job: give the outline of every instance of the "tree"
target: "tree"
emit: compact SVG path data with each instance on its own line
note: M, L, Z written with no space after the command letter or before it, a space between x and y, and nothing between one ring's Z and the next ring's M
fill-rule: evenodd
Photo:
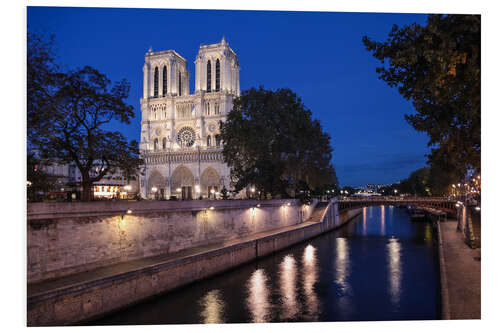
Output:
M306 109L299 98L290 89L279 89L273 92L260 87L244 91L239 98L234 99L233 110L229 113L225 122L221 123L221 137L224 144L223 154L225 162L230 166L233 186L237 192L251 184L264 198L269 194L276 196L295 195L296 191L304 190L303 182L311 189L326 183L332 183L336 178L333 166L331 165L332 151L329 134L323 132L319 121L311 119L311 111Z
M133 179L141 162L137 141L133 140L128 142L121 133L103 129L113 120L129 124L134 115L133 108L125 102L131 86L125 79L112 85L109 79L97 70L89 66L76 70L63 73L54 63L52 48L52 39L46 42L39 36L28 33L28 137L30 144L36 148L44 160L54 160L60 163L74 163L78 168L82 176L82 200L87 201L92 199L92 184L108 174L112 174L119 169L127 179Z
M134 176L142 162L139 156L138 142L133 140L129 143L119 131L107 131L103 127L114 119L129 124L134 114L133 108L124 101L128 96L130 86L124 79L110 87L110 81L105 75L86 65L83 69L72 71L65 74L64 82L52 97L52 101L56 108L56 117L52 121L52 134L47 140L47 144L42 151L45 155L63 162L74 163L79 169L82 176L82 200L87 201L92 199L92 184L101 179L107 174L112 174L119 169L129 179Z
M45 36L28 31L27 38L27 136L29 148L38 149L45 145L51 133L51 126L54 113L57 109L54 105L52 97L64 76L59 71L59 67L55 62L55 54L53 48L54 36L45 37Z
M397 87L405 99L411 100L417 113L405 116L406 120L418 131L426 132L429 136L428 145L432 147L431 153L428 157L428 162L435 174L440 171L453 173L453 178L464 176L469 169L480 170L480 92L480 28L481 20L479 15L429 15L426 27L414 24L400 28L394 25L386 42L375 42L364 36L363 43L383 65L376 70L380 78L392 87Z

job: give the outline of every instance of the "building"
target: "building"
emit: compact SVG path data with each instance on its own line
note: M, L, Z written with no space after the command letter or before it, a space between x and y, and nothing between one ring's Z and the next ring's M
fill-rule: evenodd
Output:
M140 144L141 156L145 163L144 175L140 179L140 193L143 198L169 198L173 196L184 199L203 198L210 198L224 187L229 188L230 170L223 160L219 124L232 109L233 99L240 95L239 72L239 64L236 54L223 37L220 43L205 45L201 45L195 61L196 68L194 93L190 95L189 76L186 59L173 50L169 50L153 52L151 48L146 54L143 69L143 97L140 101L142 115Z
M72 163L45 162L41 161L39 165L35 165L35 171L38 169L47 175L53 185L53 191L44 194L51 197L67 198L68 192L74 194L73 199L77 198L76 192L81 192L81 184L82 176L79 169ZM138 192L139 188L137 180L128 180L122 174L121 170L117 170L113 173L107 174L98 181L93 183L93 193L95 199L134 198ZM90 172L92 177L96 176L101 167L100 162L96 162Z

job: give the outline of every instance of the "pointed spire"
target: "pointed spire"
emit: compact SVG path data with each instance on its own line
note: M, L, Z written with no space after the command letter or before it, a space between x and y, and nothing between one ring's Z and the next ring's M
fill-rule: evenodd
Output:
M221 44L225 45L227 43L225 37L225 35L222 36Z
M148 52L148 53L152 53L153 51L152 46L150 46Z

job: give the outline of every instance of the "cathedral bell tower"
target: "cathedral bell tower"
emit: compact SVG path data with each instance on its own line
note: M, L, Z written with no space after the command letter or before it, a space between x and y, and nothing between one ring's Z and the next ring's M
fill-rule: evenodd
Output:
M221 92L238 96L240 95L239 70L240 70L237 56L223 37L220 43L215 44L201 45L195 61L196 66L195 89L195 94L199 94L202 92L208 93L217 92Z

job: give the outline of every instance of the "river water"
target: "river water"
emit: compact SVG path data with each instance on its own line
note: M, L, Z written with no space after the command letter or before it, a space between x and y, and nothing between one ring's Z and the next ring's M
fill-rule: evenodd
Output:
M405 209L389 206L364 208L362 213L340 229L330 232L267 257L206 280L196 283L89 323L95 325L126 324L234 323L255 322L320 321L403 320L440 319L439 274L437 246L431 224L423 222L411 222Z

